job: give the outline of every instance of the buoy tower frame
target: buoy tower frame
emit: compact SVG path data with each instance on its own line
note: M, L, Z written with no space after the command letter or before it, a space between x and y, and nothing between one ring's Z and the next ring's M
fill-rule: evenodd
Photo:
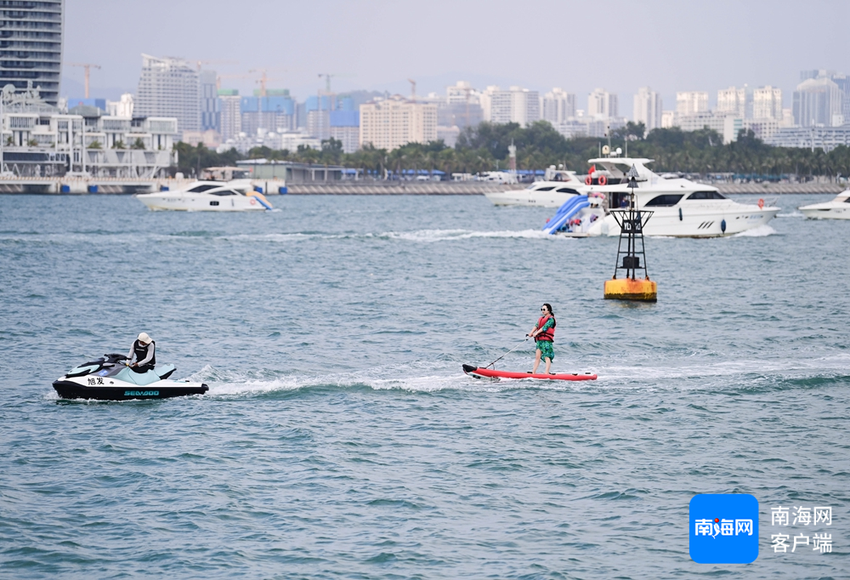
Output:
M604 298L611 299L656 302L657 298L657 284L649 278L646 263L646 256L643 229L654 212L637 209L634 189L638 187L636 179L638 175L634 165L627 175L629 179L628 186L630 190L629 199L629 207L624 209L612 209L610 212L620 227L620 234L613 278L605 282ZM625 277L617 279L619 271L625 271ZM643 271L643 279L637 279L637 271Z

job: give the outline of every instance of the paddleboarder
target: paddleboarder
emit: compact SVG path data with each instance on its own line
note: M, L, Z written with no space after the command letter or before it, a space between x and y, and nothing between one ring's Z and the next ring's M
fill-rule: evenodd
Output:
M550 374L551 363L554 358L553 342L556 325L556 321L550 304L545 302L541 308L541 316L530 333L528 335L536 340L536 354L532 374L536 374L541 358L545 360L545 373Z

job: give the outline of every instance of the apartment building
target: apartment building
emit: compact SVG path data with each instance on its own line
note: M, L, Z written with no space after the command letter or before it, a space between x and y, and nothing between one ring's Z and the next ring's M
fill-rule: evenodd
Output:
M142 54L143 64L135 104L135 114L141 117L171 117L177 119L179 132L199 132L200 125L199 73L191 63L183 59L167 57L163 58Z
M782 90L768 85L753 90L753 119L768 119L782 121L783 117L782 98Z
M717 91L717 103L716 112L726 114L730 114L742 119L747 119L753 116L753 94L745 84L743 88L731 87Z
M370 144L379 149L391 150L412 142L425 143L437 140L437 106L433 104L416 103L397 95L385 100L374 101L360 105L360 146Z
M542 119L548 121L554 126L565 123L570 119L576 117L576 95L565 91L560 88L554 88L542 97Z
M662 99L660 95L649 87L641 87L633 99L633 119L635 123L644 123L647 133L651 130L662 127Z
M615 118L619 116L618 107L618 96L614 93L610 93L601 88L598 88L588 95L588 105L587 112L588 116L595 118L599 120Z
M481 94L480 99L484 120L493 123L506 123L513 122L525 127L541 119L540 108L540 97L538 92L512 85L508 90L502 90L497 86L488 86L486 90Z
M709 111L708 100L708 93L700 91L693 91L689 92L676 92L677 105L676 112L680 115L693 115Z

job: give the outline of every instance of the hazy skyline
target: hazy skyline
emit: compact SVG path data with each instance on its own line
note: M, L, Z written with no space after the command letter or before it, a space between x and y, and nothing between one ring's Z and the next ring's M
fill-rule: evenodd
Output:
M245 4L217 1L181 0L66 0L64 62L100 64L91 73L91 95L115 98L120 91L136 92L143 53L206 61L230 61L203 65L223 75L247 75L250 69L268 69L269 88L289 88L300 101L326 86L318 73L333 73L332 90L387 90L409 95L409 79L415 79L418 94L445 93L445 86L465 79L481 90L488 84L517 85L545 92L556 86L576 94L579 108L585 108L588 94L597 86L620 95L619 115L632 116L631 95L647 84L662 95L665 109L675 108L675 91L707 91L713 104L718 89L747 84L752 87L769 84L783 89L784 107L788 107L801 70L823 68L850 73L845 26L850 22L850 2L813 0L806 3L758 0L748 2L649 0L638 2L615 0L609 2L534 0L522 3L494 0L483 2L435 0L416 2L381 0L317 0L295 3L261 0ZM64 66L62 96L82 97L83 68ZM252 79L224 78L221 86L239 89L243 95L257 87Z

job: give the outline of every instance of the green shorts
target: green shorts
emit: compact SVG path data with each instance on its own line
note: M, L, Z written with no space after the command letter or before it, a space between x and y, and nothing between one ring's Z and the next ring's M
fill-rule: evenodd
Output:
M541 359L544 360L548 357L552 361L554 360L554 356L553 341L544 341L536 341L536 345L537 349L541 351Z

